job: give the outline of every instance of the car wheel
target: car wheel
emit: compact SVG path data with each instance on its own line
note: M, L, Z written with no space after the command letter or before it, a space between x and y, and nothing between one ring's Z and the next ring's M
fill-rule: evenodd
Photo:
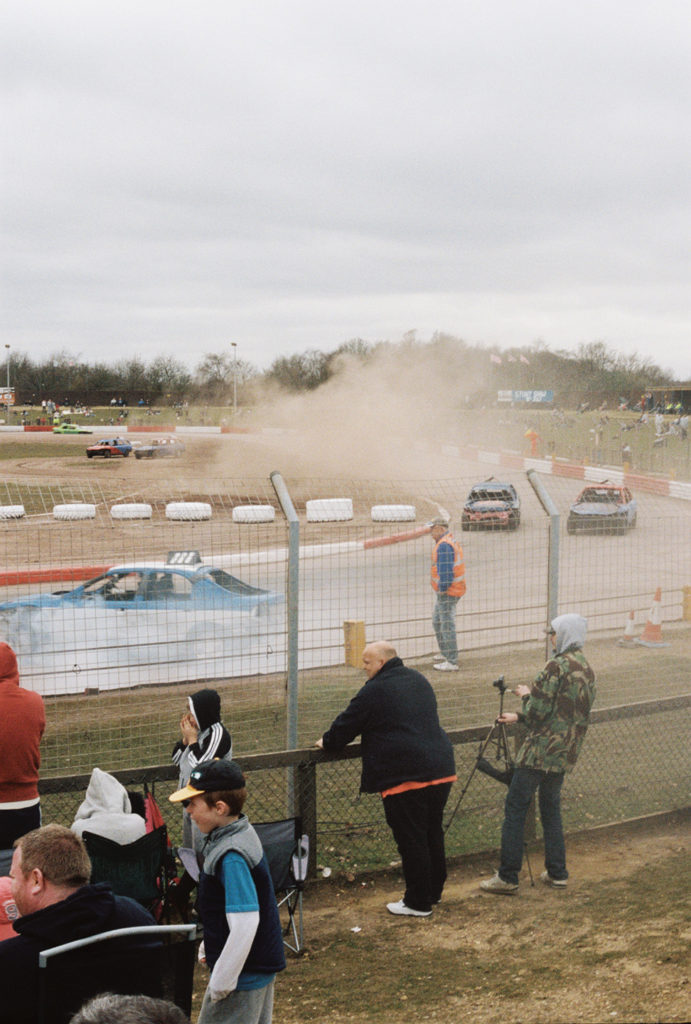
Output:
M461 527L462 531L470 530L470 519L466 516L462 516L461 523Z
M576 534L576 523L572 520L570 518L567 522L567 534Z
M87 458L90 459L93 457L93 453L89 452L87 452Z
M125 451L122 453L125 458L129 457L130 452L129 451Z
M111 452L111 451L107 449L103 451L104 458L110 458L112 453Z

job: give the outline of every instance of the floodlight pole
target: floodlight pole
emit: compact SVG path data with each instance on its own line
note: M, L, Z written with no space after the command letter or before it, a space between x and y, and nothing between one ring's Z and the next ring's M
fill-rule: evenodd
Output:
M237 413L237 343L233 342L231 344L233 351L233 418L236 419Z
M10 348L12 347L6 342L5 347L7 351L6 367L7 371L7 393L6 397L7 401L7 425L10 426Z

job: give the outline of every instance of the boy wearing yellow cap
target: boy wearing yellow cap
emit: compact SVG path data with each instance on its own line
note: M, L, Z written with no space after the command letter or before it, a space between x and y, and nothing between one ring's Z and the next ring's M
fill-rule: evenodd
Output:
M206 837L203 849L204 862L199 881L197 908L204 930L203 955L211 973L197 1024L272 1024L274 976L286 967L281 928L272 881L259 838L243 811L247 793L245 779L239 766L233 761L218 760L204 762L193 769L187 785L170 796L170 801L183 803L193 821Z

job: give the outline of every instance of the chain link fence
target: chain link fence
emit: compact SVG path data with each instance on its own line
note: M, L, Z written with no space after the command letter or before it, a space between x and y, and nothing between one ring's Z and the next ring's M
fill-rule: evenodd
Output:
M566 777L561 806L566 832L573 832L630 818L687 808L691 799L688 765L688 731L691 726L691 697L678 697L593 712L590 728L577 768ZM328 757L309 748L287 753L252 755L238 758L248 777L249 799L246 810L253 821L269 821L299 813L311 838L310 851L313 871L327 867L333 872L351 875L397 864L397 852L377 795L358 793L360 772L359 746L354 746L340 756ZM495 850L499 845L506 787L476 770L476 757L489 729L452 730L458 778L447 805L447 855L452 856ZM115 773L128 789L140 790L145 783L155 792L174 844L181 840L181 820L177 806L173 809L166 798L178 786L173 768L160 766ZM88 783L88 775L45 780L41 788L44 819L71 825ZM540 836L539 822L528 822L527 838ZM520 730L513 728L514 742L520 740ZM492 759L491 743L484 753Z
M457 614L460 672L433 679L443 725L451 732L486 728L498 712L492 680L503 674L510 686L533 679L547 655L542 631L549 617L550 522L523 471L496 470L519 490L522 521L518 530L461 530L463 504L479 475L465 467L462 476L434 481L286 480L286 488L296 512L296 535L269 480L236 479L194 489L153 481L125 494L111 474L107 483L5 482L0 497L7 507L24 506L24 517L0 519L0 549L3 561L0 633L18 652L22 684L45 693L48 725L43 747L44 819L71 822L94 765L115 772L139 771L135 778L155 781L163 806L176 778L168 763L188 694L208 684L218 689L239 760L290 747L308 748L361 686L360 639L390 639L406 662L433 677L434 638L429 567L432 542L424 526L437 515L448 515L464 549L468 589ZM559 611L577 611L589 618L588 656L597 674L597 712L687 694L691 653L691 552L688 502L639 493L637 525L625 534L568 535L564 521L582 483L565 478L547 478L545 485L559 513L557 594ZM595 720L581 762L564 790L565 819L569 828L688 805L687 705L673 711L661 707L656 715ZM320 861L359 870L396 859L377 798L358 795L359 761L319 764L315 824ZM449 830L450 853L496 846L504 796L499 783L476 776ZM172 598L149 600L144 594L109 600L90 579L196 573L200 563L170 553L198 553L214 592L198 595L191 584ZM278 757L275 767L253 767L250 815L257 820L283 816L301 796L301 775ZM648 649L623 636L632 611L637 636L645 629L658 587L661 646ZM459 781L473 768L475 741L456 744ZM94 507L89 519L58 520L53 511L59 505ZM204 519L170 519L170 505L204 507ZM150 517L118 519L112 508L150 506ZM291 676L291 625L296 622L296 673ZM290 572L293 556L298 564L294 591ZM174 837L178 819L167 813Z

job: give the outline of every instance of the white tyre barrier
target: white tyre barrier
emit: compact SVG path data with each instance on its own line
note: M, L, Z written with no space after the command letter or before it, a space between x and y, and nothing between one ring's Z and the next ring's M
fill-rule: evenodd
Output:
M111 506L110 513L113 519L123 520L146 519L151 519L152 515L152 506L147 503L123 503L123 504Z
M405 522L414 521L416 517L416 510L415 506L407 505L377 505L371 507L371 520L377 522Z
M179 521L197 521L210 520L212 513L212 509L210 504L202 502L171 502L166 505L166 518Z
M234 507L232 511L232 518L234 522L243 523L249 523L272 522L275 520L275 507L268 505L249 505Z
M91 519L95 518L96 510L95 505L86 503L70 503L72 504L55 505L53 509L53 518L56 520L67 521L71 521Z
M7 505L5 506L0 506L0 520L21 518L25 516L25 509L23 505Z
M323 499L307 500L306 505L307 522L313 522L344 521L353 520L353 508L352 499L346 498L337 498L335 499Z

